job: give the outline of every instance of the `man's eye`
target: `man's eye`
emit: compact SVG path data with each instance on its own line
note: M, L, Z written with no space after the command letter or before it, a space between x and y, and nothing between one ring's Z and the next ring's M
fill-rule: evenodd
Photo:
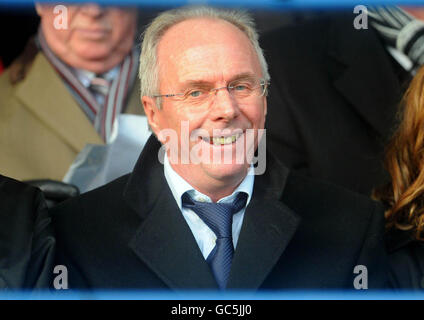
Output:
M233 90L238 91L247 91L249 88L249 86L244 84L238 84L234 86L233 85Z
M194 98L199 97L203 94L203 91L198 90L194 90L189 92L189 96Z

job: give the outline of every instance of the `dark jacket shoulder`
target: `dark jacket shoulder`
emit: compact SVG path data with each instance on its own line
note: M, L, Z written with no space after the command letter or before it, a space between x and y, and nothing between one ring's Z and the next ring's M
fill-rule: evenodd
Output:
M51 209L50 214L56 229L66 232L82 233L94 228L97 230L107 221L115 222L116 218L113 217L125 211L126 205L123 199L123 193L129 177L129 173L110 182L105 185L63 202ZM86 227L78 228L82 223Z
M307 212L312 209L323 213L327 212L331 216L335 217L340 216L354 214L353 219L361 220L374 214L383 217L383 207L381 203L372 200L366 196L352 191L345 188L326 181L309 177L295 171L291 171L287 181L283 196L283 201L288 205L298 209L299 212Z
M46 288L50 285L55 241L43 194L39 189L20 182L0 175L0 288L17 289Z
M415 239L415 235L413 232L394 229L389 229L386 234L386 245L389 253L390 271L390 283L393 288L397 289L401 289L424 290L424 241L419 241Z

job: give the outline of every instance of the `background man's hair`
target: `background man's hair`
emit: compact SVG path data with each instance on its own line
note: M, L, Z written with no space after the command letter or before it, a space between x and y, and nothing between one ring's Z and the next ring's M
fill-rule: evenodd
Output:
M258 36L253 18L245 11L219 9L205 6L193 6L179 8L163 12L151 22L144 33L141 50L139 70L139 74L141 89L141 96L151 96L158 94L159 84L159 66L157 60L157 46L164 33L173 26L183 21L194 18L208 18L224 20L232 24L242 31L248 38L252 44L257 54L262 71L263 76L266 80L270 80L267 64L262 50L259 45ZM158 104L160 107L160 100Z

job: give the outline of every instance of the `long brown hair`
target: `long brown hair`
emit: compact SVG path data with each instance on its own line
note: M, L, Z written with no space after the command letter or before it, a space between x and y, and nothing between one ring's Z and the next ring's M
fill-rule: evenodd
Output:
M387 228L394 228L402 230L408 230L415 233L415 238L424 242L424 66L417 73L411 83L403 99L399 115L400 119L400 123L398 128L391 139L386 149L385 166L391 177L391 182L385 186L374 191L373 198L380 200L387 205L388 209L385 213Z

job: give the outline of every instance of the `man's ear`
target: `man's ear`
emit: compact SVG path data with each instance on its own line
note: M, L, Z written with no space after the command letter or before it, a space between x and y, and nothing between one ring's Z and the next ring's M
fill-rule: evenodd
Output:
M147 117L150 127L157 137L159 136L160 127L159 118L159 114L160 110L157 106L156 99L148 96L144 96L141 98L142 106L143 104L145 114Z

